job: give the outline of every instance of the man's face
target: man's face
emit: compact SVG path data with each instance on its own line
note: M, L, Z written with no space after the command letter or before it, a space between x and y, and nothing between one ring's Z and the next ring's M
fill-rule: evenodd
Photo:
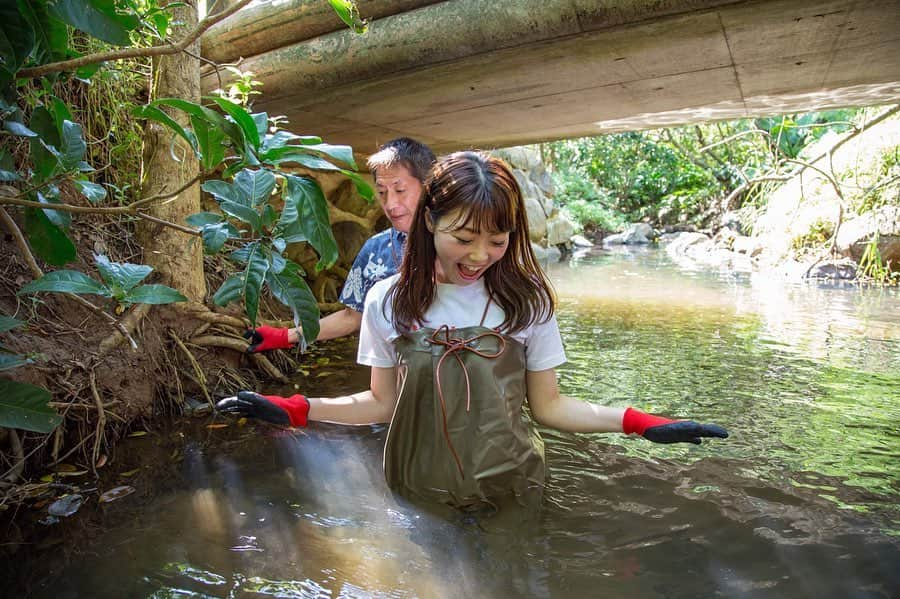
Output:
M408 234L417 207L423 193L423 185L418 179L414 177L406 167L398 164L393 167L378 169L375 181L376 192L382 208L396 230Z

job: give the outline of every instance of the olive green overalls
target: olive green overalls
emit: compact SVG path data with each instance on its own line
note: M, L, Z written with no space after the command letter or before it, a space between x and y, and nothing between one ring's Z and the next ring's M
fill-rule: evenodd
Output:
M403 334L393 342L399 355L400 375L399 397L387 436L384 458L384 471L388 486L402 494L470 509L496 505L493 499L513 495L519 503L532 506L541 501L545 472L543 441L522 408L526 393L525 345L515 339L483 326L487 306L479 326L451 329L445 325L437 329L425 328Z

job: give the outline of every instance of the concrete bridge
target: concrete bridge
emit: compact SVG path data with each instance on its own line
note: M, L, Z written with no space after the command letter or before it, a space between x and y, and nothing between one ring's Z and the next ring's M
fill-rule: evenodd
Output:
M442 2L415 0L359 0L360 13L371 21L368 33L359 37L342 25L325 0L269 0L252 4L210 30L202 39L203 56L220 63L237 62L264 84L254 109L289 118L293 132L323 136L330 143L349 144L364 154L396 135L408 135L429 143L438 152L473 147L488 148L697 122L900 101L900 0L450 0ZM204 92L218 87L217 77L209 70L203 77Z

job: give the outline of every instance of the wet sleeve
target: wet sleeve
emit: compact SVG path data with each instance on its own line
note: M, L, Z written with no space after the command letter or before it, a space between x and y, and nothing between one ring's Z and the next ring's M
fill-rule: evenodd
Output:
M537 324L531 329L531 333L526 341L526 369L533 371L544 370L562 365L567 361L557 321L554 314L547 322Z
M398 361L392 340L397 336L389 319L389 315L385 315L382 308L387 292L390 288L390 281L385 280L374 286L366 298L360 332L360 339L357 357L357 362L363 365L386 368L396 366Z

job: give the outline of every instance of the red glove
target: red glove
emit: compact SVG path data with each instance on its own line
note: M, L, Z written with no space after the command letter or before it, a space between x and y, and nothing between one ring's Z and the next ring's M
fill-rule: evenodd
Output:
M253 329L249 329L244 332L243 336L250 341L251 345L246 350L247 353L254 353L274 349L286 349L291 348L293 344L288 341L289 328L277 328L264 325Z
M636 433L653 442L660 443L668 443L687 442L695 444L701 444L701 437L728 438L728 432L723 427L713 424L702 424L689 420L675 421L667 418L651 415L629 407L624 414L622 427L625 434Z
M272 423L297 427L305 427L310 406L309 402L303 395L297 394L287 398L276 396L265 396L249 391L239 391L237 396L223 399L216 404L216 408L220 411L241 416L261 419Z

